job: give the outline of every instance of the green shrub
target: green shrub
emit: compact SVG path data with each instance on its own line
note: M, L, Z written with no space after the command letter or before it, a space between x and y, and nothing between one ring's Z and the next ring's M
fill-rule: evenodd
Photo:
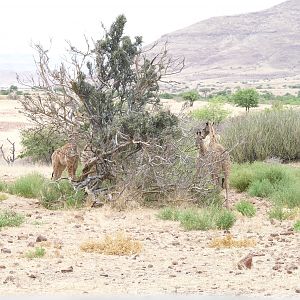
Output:
M158 217L163 220L165 220L178 221L180 217L180 213L178 209L170 207L165 207L167 208L164 208L159 212Z
M300 220L296 221L296 222L293 227L295 231L300 232Z
M188 231L193 230L203 230L203 231L215 228L215 226L214 222L212 218L212 215L210 211L206 209L199 211L190 209L183 212L182 213L180 217L180 223L183 228Z
M255 216L256 212L256 209L254 205L248 201L246 200L241 200L240 202L236 203L235 207L237 208L235 209L243 215L248 217L252 217Z
M37 198L39 195L41 187L46 179L40 174L36 173L32 173L27 175L26 175L19 178L13 183L8 185L8 191L9 193L25 197L26 198Z
M275 190L274 185L272 185L270 181L267 179L263 179L261 180L257 180L253 181L248 190L249 195L251 196L263 198L269 197Z
M299 207L300 207L300 179L298 182L292 183L288 183L287 185L283 186L277 191L274 193L273 197L272 197L276 204L279 204L284 205L290 208Z
M46 253L46 250L44 248L40 247L36 247L34 251L28 251L25 255L26 257L30 259L39 258L43 257Z
M252 107L257 107L258 105L259 95L255 89L240 89L242 90L238 90L232 97L237 106L244 107L246 108L246 111L250 111L248 110Z
M274 206L269 212L269 218L272 219L280 220L281 221L289 219L290 217L294 215L294 212L289 211L285 210L282 206Z
M40 196L40 201L43 206L48 209L58 209L62 208L81 207L83 203L85 198L84 191L80 191L76 192L73 187L68 180L60 180L59 182L53 181L46 181L43 185L41 189Z
M275 157L286 161L300 159L300 110L273 110L266 112L261 112L253 113L231 119L227 123L222 134L222 144L229 149L233 149L231 152L231 158L236 162L251 162L259 160L263 161L269 158Z
M0 181L0 191L7 191L7 184L3 182Z
M221 210L216 216L216 225L218 229L227 230L231 228L234 224L236 220L236 219L235 215L231 212L227 210Z
M188 91L181 94L182 98L186 101L194 102L195 101L199 99L200 97L199 92L195 90L190 90L192 91Z
M202 121L211 121L217 123L219 123L223 121L228 117L230 113L225 109L223 108L223 104L218 102L210 102L208 105L203 108L200 108L192 111L191 114L192 118Z
M5 227L17 227L21 225L24 221L24 216L21 215L13 211L9 210L8 210L0 213L0 228Z
M252 169L249 164L239 165L235 164L232 168L232 172L230 173L230 177L229 181L231 186L235 188L238 192L242 192L246 191L253 180L255 175L253 170Z
M182 211L170 209L163 210L164 214L163 213L162 218L169 220L180 221L180 225L186 230L204 230L202 231L213 229L228 229L233 226L235 221L235 217L232 213L217 206L209 206L211 207L200 209L194 208L186 209Z
M161 93L160 96L161 99L173 99L177 96L175 94L164 92L166 93Z
M61 146L65 143L66 137L59 133L51 127L45 127L41 128L37 126L36 128L32 128L21 131L21 142L23 150L19 156L21 158L30 158L34 162L42 162L51 163L51 156L54 150Z
M230 177L230 183L232 187L236 188L239 192L246 191L252 196L255 196L265 198L265 197L269 198L277 205L289 207L289 208L300 207L300 170L292 167L276 164L270 164L259 162L248 164L249 163L239 165L233 164L232 173Z

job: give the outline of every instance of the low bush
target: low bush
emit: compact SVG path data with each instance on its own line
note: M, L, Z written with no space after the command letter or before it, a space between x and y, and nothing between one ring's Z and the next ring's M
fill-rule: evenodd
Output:
M40 247L36 247L35 250L31 251L28 251L25 255L26 257L30 259L39 258L43 257L46 253L46 250L44 248Z
M212 102L203 108L200 108L192 111L191 114L192 118L202 121L209 121L214 122L218 124L223 121L228 117L230 113L225 109L223 108L223 104L218 102Z
M300 232L300 220L296 221L296 222L293 227L296 232Z
M226 124L222 133L222 143L226 148L231 149L231 157L233 161L241 163L246 162L251 162L259 160L263 161L264 160L275 157L286 161L300 159L300 110L272 110L268 111L255 113L250 113L246 115L230 119Z
M1 212L0 213L0 228L5 227L17 227L21 225L24 221L24 216L13 211L9 210Z
M13 183L9 184L7 188L9 193L13 194L27 198L38 198L39 196L40 190L45 180L45 178L40 174L36 173L32 173L25 176L23 176L19 178Z
M241 213L243 215L248 217L252 217L255 216L256 212L256 209L254 205L248 201L246 200L241 200L240 202L236 203L235 207L237 211Z
M42 185L40 193L40 201L43 206L48 209L55 209L66 208L81 207L85 199L85 195L84 191L75 191L71 183L67 180L61 180L57 182L55 181L47 181Z
M194 230L200 230L204 231L212 229L228 229L232 227L236 220L235 216L232 212L225 210L217 206L209 206L211 207L199 209L195 207L193 208L182 210L167 208L163 209L159 214L158 217L162 219L167 220L179 221L181 226L187 231Z
M278 164L272 164L260 162L249 164L248 163L239 165L233 164L232 173L230 177L230 184L240 192L246 191L252 196L271 199L275 205L291 208L300 207L300 169Z

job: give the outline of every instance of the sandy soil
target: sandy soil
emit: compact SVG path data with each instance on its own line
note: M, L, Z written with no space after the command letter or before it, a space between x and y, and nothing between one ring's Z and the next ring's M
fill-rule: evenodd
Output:
M50 211L41 207L37 200L8 195L8 199L0 202L0 209L11 209L25 215L25 222L19 228L5 228L0 231L0 295L31 294L115 294L159 294L163 293L237 295L267 295L286 296L297 295L300 291L300 257L299 252L300 234L290 230L294 221L270 222L266 214L270 204L259 199L251 199L258 208L257 216L250 219L237 215L238 219L231 232L235 238L254 238L258 244L252 248L213 249L208 246L212 238L226 236L224 231L213 231L203 232L195 231L187 232L182 229L177 222L163 221L157 218L157 211L143 208L119 212L108 207L61 211ZM122 229L129 235L142 243L143 249L140 255L126 256L113 256L87 253L80 251L80 244L89 239L101 239L106 234L111 234ZM49 175L51 171L49 167L16 164L12 167L0 166L0 179L8 180L37 168ZM253 268L238 270L237 263L249 253L261 254L253 258ZM46 248L46 255L42 258L29 259L24 255L38 245ZM231 204L247 196L230 191ZM36 238L41 234L47 241L39 243ZM2 119L0 105L0 121Z

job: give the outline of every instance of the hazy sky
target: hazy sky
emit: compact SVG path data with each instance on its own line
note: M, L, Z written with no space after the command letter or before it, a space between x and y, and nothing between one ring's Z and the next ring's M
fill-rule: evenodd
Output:
M285 1L283 0L104 0L0 0L0 33L1 37L0 48L0 54L7 53L32 53L30 46L31 41L38 42L47 45L50 39L53 39L52 51L59 52L66 48L65 40L70 40L76 45L80 45L84 34L95 39L102 37L101 22L108 28L117 15L124 13L127 18L126 33L131 36L142 35L146 44L158 39L163 34L177 30L213 16L229 15L261 10Z

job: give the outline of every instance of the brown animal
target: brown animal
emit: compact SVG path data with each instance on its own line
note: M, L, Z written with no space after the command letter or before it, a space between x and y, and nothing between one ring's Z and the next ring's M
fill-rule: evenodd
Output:
M205 164L208 168L209 172L211 172L212 179L215 185L219 185L219 177L223 172L224 178L224 183L222 180L222 188L224 185L226 193L225 198L226 202L226 206L228 209L228 198L229 182L230 162L230 158L229 154L221 144L217 142L216 134L212 124L208 121L203 129L197 131L196 144L199 150L199 153L197 161L197 165L196 176L199 176L200 168L201 164ZM205 139L209 134L209 143L207 146L205 143Z
M68 143L54 151L51 157L52 161L53 172L51 178L55 180L59 179L61 176L63 171L67 168L68 173L69 177L73 180L75 180L75 174L78 166L79 156L77 146L76 144L71 142L72 143Z

